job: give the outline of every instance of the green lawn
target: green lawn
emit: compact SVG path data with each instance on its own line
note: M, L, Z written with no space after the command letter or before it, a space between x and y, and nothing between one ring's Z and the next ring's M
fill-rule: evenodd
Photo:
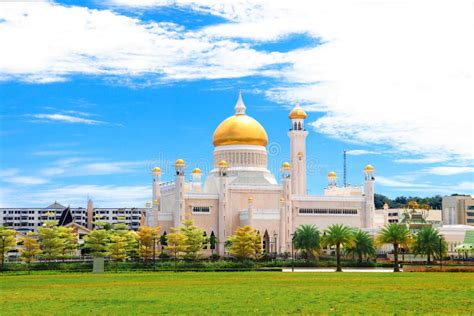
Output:
M71 274L8 276L0 276L0 315L45 314L77 315L82 314L194 314L293 314L330 313L404 313L474 314L474 273L339 273L223 272L191 272L181 273L163 272L159 273L109 273L101 275L85 274Z

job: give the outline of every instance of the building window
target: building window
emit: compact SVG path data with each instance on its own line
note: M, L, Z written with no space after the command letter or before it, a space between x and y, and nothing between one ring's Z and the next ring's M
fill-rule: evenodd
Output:
M467 212L467 214L466 212L467 216L474 216L474 212Z
M474 219L467 219L467 222L470 223L474 223Z
M210 207L208 206L193 206L192 211L192 213L210 213Z
M358 214L357 209L318 209L303 208L299 209L299 214L310 215L356 215Z

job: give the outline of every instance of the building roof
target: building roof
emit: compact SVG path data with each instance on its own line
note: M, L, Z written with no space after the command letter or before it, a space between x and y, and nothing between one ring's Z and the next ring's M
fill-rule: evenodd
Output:
M56 200L55 202L47 207L45 208L50 209L65 209L65 206L62 205L58 203L57 202Z

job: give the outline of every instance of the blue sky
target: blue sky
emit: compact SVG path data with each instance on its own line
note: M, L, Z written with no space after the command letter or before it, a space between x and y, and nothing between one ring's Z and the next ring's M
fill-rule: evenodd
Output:
M0 42L4 43L0 56L0 206L43 206L54 200L83 207L89 194L99 206L142 206L150 197L150 168L159 164L164 170L164 180L172 180L172 161L184 157L190 168L197 166L206 171L212 162L212 133L219 123L232 114L238 91L242 90L248 113L265 127L269 137L270 169L278 175L278 166L289 158L288 111L298 101L308 112L308 186L311 194L321 194L329 171L334 170L342 177L342 150L348 150L348 183L361 184L363 165L370 163L376 167L376 192L391 196L473 193L474 152L472 115L474 66L471 58L474 48L464 39L474 36L470 23L468 2L460 1L457 5L420 3L406 4L349 1L338 6L312 1L294 5L277 1L230 1L224 5L209 1L112 0L107 2L73 1L0 4ZM449 25L439 26L439 18L454 17ZM438 34L444 35L444 46L440 48ZM402 16L406 23L402 26L396 24ZM417 23L422 13L426 24Z

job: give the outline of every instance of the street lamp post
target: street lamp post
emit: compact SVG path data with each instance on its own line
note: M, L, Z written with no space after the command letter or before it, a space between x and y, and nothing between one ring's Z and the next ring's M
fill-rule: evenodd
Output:
M292 272L294 272L294 234L289 235L291 236L291 247L292 263Z
M442 238L439 238L439 247L440 247L439 249L440 253L439 252L440 259L439 257L440 267L440 271L442 271Z
M277 236L278 236L275 232L274 234L274 259L278 258L277 257L277 250L278 252L277 247L278 247L277 242Z
M153 271L155 271L156 267L156 240L157 238L156 233L153 233L153 238L152 236L153 240Z

